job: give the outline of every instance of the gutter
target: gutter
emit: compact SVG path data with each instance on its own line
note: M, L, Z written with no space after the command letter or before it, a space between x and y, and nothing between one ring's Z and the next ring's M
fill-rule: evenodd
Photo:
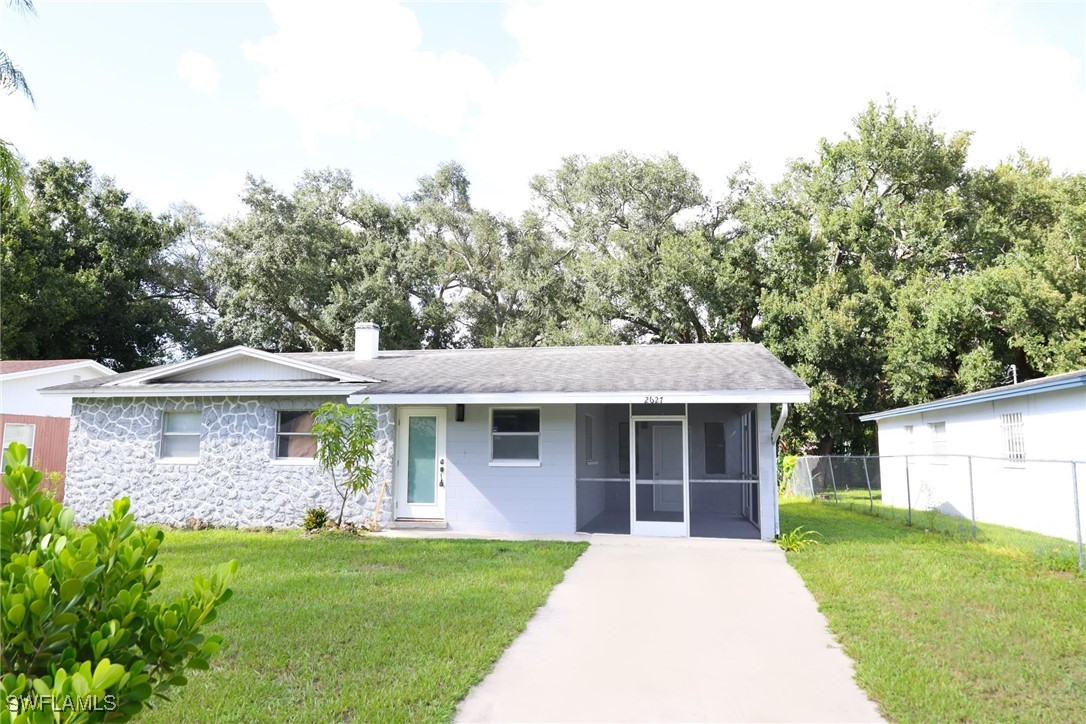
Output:
M781 414L772 432L772 443L776 446L778 442L784 426L788 418L790 410L789 403L785 402L782 405Z
M240 397L297 396L332 396L345 398L358 391L360 385L345 384L339 387L334 386L301 388L295 387L196 387L172 388L154 384L137 387L111 387L103 385L95 387L76 389L43 388L38 392L48 395L60 395L76 398L133 398L156 397Z

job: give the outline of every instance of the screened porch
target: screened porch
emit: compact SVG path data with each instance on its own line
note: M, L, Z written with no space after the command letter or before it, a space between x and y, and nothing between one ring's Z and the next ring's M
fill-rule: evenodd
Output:
M576 409L577 503L576 520L578 532L619 534L666 535L759 539L759 503L756 405L750 404L713 404L579 404Z

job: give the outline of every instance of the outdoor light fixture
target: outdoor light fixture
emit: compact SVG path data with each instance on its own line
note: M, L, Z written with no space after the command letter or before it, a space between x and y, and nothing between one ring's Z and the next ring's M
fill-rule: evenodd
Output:
M465 404L456 404L455 418L457 422L463 422L465 419Z

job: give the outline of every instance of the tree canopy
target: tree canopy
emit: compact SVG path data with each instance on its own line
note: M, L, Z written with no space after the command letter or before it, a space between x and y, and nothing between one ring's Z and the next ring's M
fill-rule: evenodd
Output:
M597 158L572 156L532 180L533 207L516 220L475 206L466 169L445 162L394 203L357 188L349 170L308 171L290 191L250 176L243 194L244 214L211 226L190 206L154 218L84 163L43 161L28 174L26 218L3 229L3 355L94 356L122 369L238 343L279 351L346 349L356 320L378 321L386 348L761 341L812 386L812 400L791 416L784 439L789 448L853 453L872 449L874 431L857 420L861 413L1000 384L1013 363L1021 380L1086 367L1086 175L1054 175L1048 164L1021 151L994 167L968 166L969 133L944 133L934 121L886 102L867 106L844 137L820 141L815 158L795 160L782 177L767 184L744 166L724 180L716 196L675 156L643 157L623 152Z
M121 371L165 361L174 355L202 351L188 344L195 322L170 301L182 294L171 286L170 269L164 257L183 230L177 220L169 216L157 217L130 201L129 195L106 177L97 176L88 163L68 160L39 162L27 174L27 205L24 213L5 220L0 255L0 307L3 313L0 355L6 358L93 358Z

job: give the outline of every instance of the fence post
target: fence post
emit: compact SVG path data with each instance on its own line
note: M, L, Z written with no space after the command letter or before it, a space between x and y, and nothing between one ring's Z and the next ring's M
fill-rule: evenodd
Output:
M909 456L905 454L905 471L907 500L907 524L911 526L912 524L911 490L909 462Z
M1072 468L1072 479L1074 498L1074 503L1078 549L1078 562L1080 571L1086 571L1086 555L1084 555L1082 525L1080 507L1080 502L1077 475L1077 462L1071 462Z
M973 540L976 540L977 534L976 517L975 510L974 489L972 463L972 456L967 456L968 468L968 476L970 497L972 528L972 536Z
M833 487L834 495L835 502L839 502L838 493L836 485L834 472L833 469L833 455L829 455L825 457L827 457L829 465L831 483Z
M867 456L862 457L865 476L865 478L869 494L869 512L873 513L873 495L867 462Z

